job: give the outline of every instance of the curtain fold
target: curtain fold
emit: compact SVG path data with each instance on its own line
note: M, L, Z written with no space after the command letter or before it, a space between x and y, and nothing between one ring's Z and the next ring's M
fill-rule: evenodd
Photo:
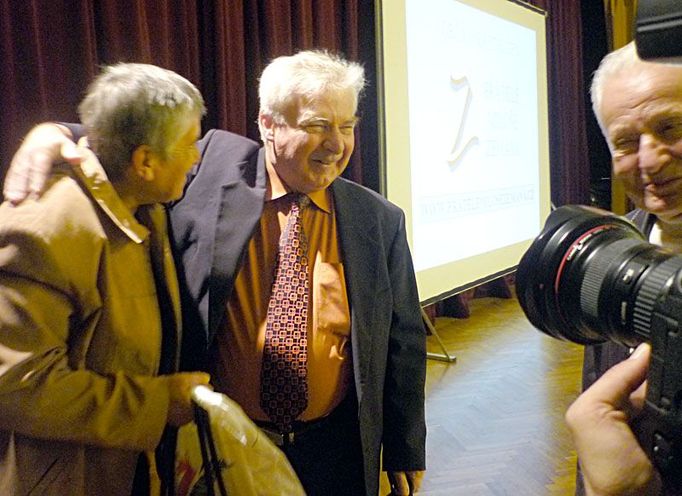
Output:
M557 206L574 203L588 204L590 188L590 165L588 157L585 113L589 106L585 100L583 74L582 31L580 2L549 2L547 32L548 66L550 150L552 201Z
M13 153L18 146L20 139L34 123L49 119L75 119L77 106L85 86L97 72L97 60L93 10L89 3L63 0L40 1L30 0L19 2L12 0L0 0L0 172L4 172Z

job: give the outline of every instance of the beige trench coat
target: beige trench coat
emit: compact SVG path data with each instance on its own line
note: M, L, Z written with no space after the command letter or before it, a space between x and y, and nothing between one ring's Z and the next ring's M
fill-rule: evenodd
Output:
M138 209L139 221L127 210L107 180L99 164L92 157L77 175L67 166L56 171L47 191L39 201L28 201L17 207L0 206L0 495L129 495L139 452L154 450L161 437L166 420L169 398L166 378L155 378L160 362L162 327L156 289L165 295L172 309L173 341L179 342L179 304L177 281L166 233L165 211L160 205ZM155 284L150 257L156 257L161 284Z

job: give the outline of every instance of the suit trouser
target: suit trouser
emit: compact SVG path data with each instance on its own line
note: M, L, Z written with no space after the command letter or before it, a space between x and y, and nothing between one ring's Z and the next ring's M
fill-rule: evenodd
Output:
M357 407L351 392L348 397L325 419L313 422L309 425L304 424L292 443L286 443L281 447L299 478L308 496L361 496L366 494L363 459L357 415Z

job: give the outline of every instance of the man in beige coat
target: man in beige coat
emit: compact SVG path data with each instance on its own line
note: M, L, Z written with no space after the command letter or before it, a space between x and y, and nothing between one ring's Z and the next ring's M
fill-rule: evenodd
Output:
M176 275L167 237L165 211L159 204L180 197L187 172L199 156L196 146L204 104L198 90L183 78L167 70L143 64L122 64L108 68L94 81L78 110L90 138L90 148L81 143L80 152L86 159L79 167L56 167L43 196L14 207L6 203L0 206L0 495L24 494L125 496L148 493L153 484L153 457L148 456L160 442L166 425L178 426L193 418L189 394L192 386L209 382L204 373L177 374L180 315Z

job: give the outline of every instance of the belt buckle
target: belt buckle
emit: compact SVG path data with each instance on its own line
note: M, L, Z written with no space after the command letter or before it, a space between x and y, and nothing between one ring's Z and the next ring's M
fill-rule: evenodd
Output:
M295 439L295 432L282 433L276 432L265 427L260 427L261 431L265 433L266 435L276 446L281 447L290 445L294 443Z

